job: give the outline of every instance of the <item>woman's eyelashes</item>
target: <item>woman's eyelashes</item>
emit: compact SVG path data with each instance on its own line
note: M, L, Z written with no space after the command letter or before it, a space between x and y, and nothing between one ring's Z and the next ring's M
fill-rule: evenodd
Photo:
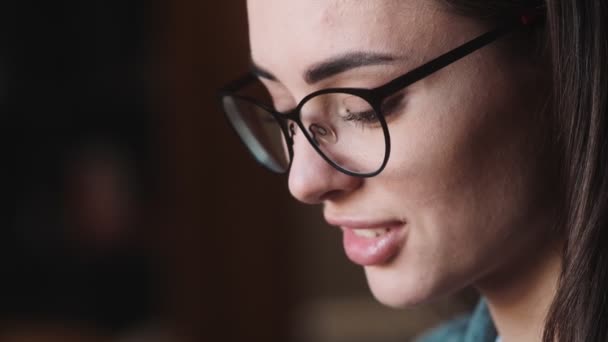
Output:
M384 100L381 105L381 112L377 113L370 105L362 109L348 108L344 108L342 111L342 120L362 125L368 125L379 124L379 115L383 116L387 122L392 119L398 114L402 113L405 108L405 92L401 92Z
M319 104L315 98L309 99L307 103L303 105L302 111L306 112L308 108L316 107L314 111L332 111L337 112L341 120L345 122L350 122L359 125L371 126L380 125L379 115L383 116L387 123L392 119L405 110L406 102L406 89L390 96L382 101L381 106L381 112L377 113L375 109L365 100L356 96L345 96L345 94L334 96L321 97L320 102L330 102ZM293 112L298 106L293 100L291 96L287 95L283 90L280 94L275 90L265 86L269 96L271 107L278 113L284 114ZM329 115L332 113L325 113L320 116L325 116ZM300 113L301 116L306 114Z

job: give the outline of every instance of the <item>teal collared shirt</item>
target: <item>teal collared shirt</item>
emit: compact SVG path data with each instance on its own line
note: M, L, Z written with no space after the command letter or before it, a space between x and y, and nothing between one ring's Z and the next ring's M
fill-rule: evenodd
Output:
M497 333L493 323L485 301L481 300L478 304L473 312L469 315L457 318L418 338L415 342L495 342L497 339Z

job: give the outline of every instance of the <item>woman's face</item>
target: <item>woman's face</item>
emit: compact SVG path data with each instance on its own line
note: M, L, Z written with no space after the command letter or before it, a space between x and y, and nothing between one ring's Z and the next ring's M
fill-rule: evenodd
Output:
M517 265L520 260L531 257L545 244L550 208L549 164L545 148L545 128L541 123L539 112L546 84L538 68L514 51L518 47L504 38L475 52L405 89L401 112L389 121L392 151L387 166L380 175L370 178L352 177L335 170L319 156L301 133L294 136L294 158L289 176L289 188L294 197L307 204L323 204L325 219L343 230L346 253L355 262L364 266L370 288L378 300L392 307L413 304L475 284ZM376 87L491 29L472 19L454 15L433 1L407 0L249 0L248 5L252 59L256 65L272 74L276 80L263 79L279 109L290 109L311 92L328 87ZM314 83L305 77L307 72L326 61L352 53L392 55L377 65L350 68Z

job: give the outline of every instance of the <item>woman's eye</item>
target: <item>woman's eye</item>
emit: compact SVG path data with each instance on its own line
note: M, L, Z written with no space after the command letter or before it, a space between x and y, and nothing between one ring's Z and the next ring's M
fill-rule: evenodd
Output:
M366 105L364 108L359 108L355 109L349 108L344 108L342 116L344 121L348 121L367 125L374 124L379 122L378 115L374 109ZM382 104L382 114L386 119L402 111L404 106L404 101L405 93L400 93L387 98Z
M346 108L343 118L346 121L350 121L369 124L369 123L373 123L378 122L378 116L374 110L372 109L360 112L354 112Z

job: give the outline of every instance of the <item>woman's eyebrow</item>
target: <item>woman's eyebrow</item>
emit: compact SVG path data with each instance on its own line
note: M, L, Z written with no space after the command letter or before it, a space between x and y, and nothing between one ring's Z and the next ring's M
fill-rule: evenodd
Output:
M311 85L344 72L357 68L366 66L391 64L399 58L393 55L371 52L350 52L333 57L313 65L304 73L303 77L306 82ZM251 64L251 71L258 76L273 81L277 81L277 77L264 68L258 65L252 59Z
M306 72L304 76L305 81L311 85L344 72L357 68L375 65L384 65L393 63L397 58L391 55L371 52L352 52L336 56L311 66Z

